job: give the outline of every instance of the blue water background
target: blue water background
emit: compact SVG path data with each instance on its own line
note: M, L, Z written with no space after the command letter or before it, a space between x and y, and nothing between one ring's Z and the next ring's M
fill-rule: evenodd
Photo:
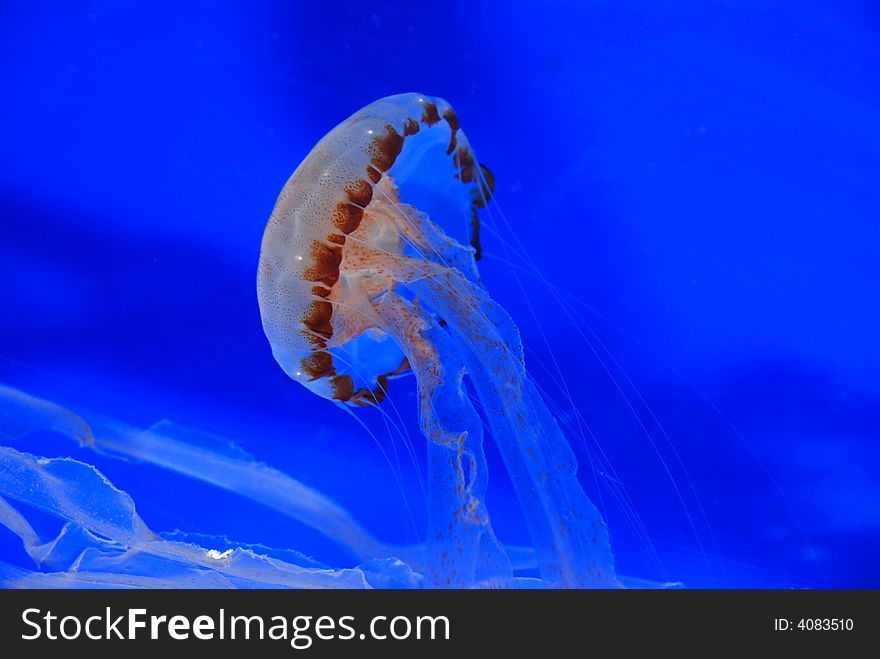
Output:
M384 539L413 543L424 530L424 507L411 464L391 469L376 444L355 420L285 378L261 331L254 278L263 226L280 187L316 140L344 117L381 95L418 90L450 100L478 154L497 177L497 202L536 265L505 263L499 240L486 235L485 285L521 325L531 372L553 395L565 419L568 392L615 471L594 470L580 452L585 487L606 511L620 571L645 578L680 580L691 586L880 586L880 257L880 12L874 2L751 1L551 2L470 2L45 3L3 2L0 12L0 380L62 403L147 426L163 417L233 437L251 453L332 495ZM53 436L32 438L34 452L72 455L97 464L137 501L140 513L153 528L194 530L317 553L345 563L321 538L290 521L227 493L149 467L100 459ZM503 541L527 541L497 457L490 448L493 478L488 505ZM575 295L582 324L572 325L535 273ZM420 454L411 380L401 380L394 394ZM394 448L378 413L359 412L390 456ZM12 536L0 531L0 559L26 564ZM639 526L614 497L624 497L640 514Z

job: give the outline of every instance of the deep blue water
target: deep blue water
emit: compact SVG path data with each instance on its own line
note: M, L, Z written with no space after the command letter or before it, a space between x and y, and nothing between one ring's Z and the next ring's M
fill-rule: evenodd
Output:
M452 102L475 149L496 175L496 199L543 277L569 292L582 324L572 325L535 278L525 275L523 292L491 235L484 238L483 282L520 325L532 374L566 408L565 389L553 380L556 360L572 398L617 474L595 473L580 452L584 485L606 513L620 571L643 578L680 580L691 586L880 586L880 340L880 12L873 2L449 2L426 9L414 2L116 3L2 3L0 18L0 381L62 403L145 425L165 418L231 436L258 457L331 494L381 537L414 542L423 531L424 510L411 464L400 462L413 522L383 454L355 420L287 379L275 363L260 324L254 280L263 226L281 185L316 141L339 121L377 97L418 90ZM260 507L151 467L102 460L48 435L31 439L35 453L70 454L95 463L134 498L151 527L225 533L234 539L333 554L315 535ZM501 539L525 542L525 534L497 459L491 452L493 482L488 503ZM416 447L421 452L411 379L394 382ZM359 411L389 453L394 449L375 410ZM624 492L645 525L640 535L613 497ZM0 560L23 562L12 536L0 531Z

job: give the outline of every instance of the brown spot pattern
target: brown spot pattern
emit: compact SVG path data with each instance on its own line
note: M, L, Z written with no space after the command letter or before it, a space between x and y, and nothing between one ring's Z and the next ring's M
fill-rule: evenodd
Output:
M470 183L474 177L474 168L475 162L471 153L467 146L462 146L457 149L453 155L453 162L455 166L459 171L456 175L463 183Z
M316 351L301 360L301 364L303 371L309 374L311 380L315 380L319 378L331 375L335 373L332 357L330 353L325 351Z
M342 258L342 250L340 246L334 245L328 245L315 239L312 243L310 265L304 269L303 276L306 281L320 282L329 287L335 285L339 277L339 268Z
M358 179L344 186L344 191L349 201L359 206L364 207L368 206L372 198L373 191L372 186L366 179Z
M354 392L353 382L349 375L337 375L331 379L331 397L344 402L350 400Z
M367 165L365 169L367 175L374 184L378 183L382 176L382 174L371 165Z
M379 171L384 172L388 170L393 164L402 149L404 137L397 132L393 126L386 124L384 134L375 136L366 149L366 153L370 158L371 165Z
M459 123L457 117L451 108L447 108L443 113L443 117L447 122L450 128L450 140L447 148L446 155L451 155L456 148L457 144L456 134L459 128Z
M360 223L363 217L363 209L350 203L340 201L335 206L332 213L331 221L333 225L344 234L349 234L356 230Z
M452 108L447 108L443 113L443 117L447 122L450 126L451 132L455 133L459 128L460 126L456 115Z
M440 120L436 105L431 102L425 102L423 105L423 109L421 117L421 121L430 127L432 126Z
M414 135L420 130L419 122L412 118L407 118L404 123L404 128L403 132L404 136Z
M330 321L332 314L332 305L329 301L323 300L313 300L310 304L308 313L303 319L302 323L314 333L322 336L328 338L332 335L332 328ZM324 343L319 340L316 343ZM306 336L312 336L310 333Z
M479 166L482 173L482 178L479 182L479 186L473 187L471 191L470 226L470 243L474 250L474 259L478 261L481 257L482 251L479 232L480 228L480 223L477 209L483 208L494 191L494 176L490 169L481 163Z

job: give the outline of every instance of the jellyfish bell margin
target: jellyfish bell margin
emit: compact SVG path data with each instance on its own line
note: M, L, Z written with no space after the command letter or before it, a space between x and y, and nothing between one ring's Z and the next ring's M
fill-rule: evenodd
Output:
M524 513L543 585L565 587L618 587L607 528L577 479L577 462L568 441L526 372L519 332L507 312L494 302L480 283L476 263L479 217L494 184L489 173L479 164L451 106L441 99L413 93L382 98L350 116L320 140L284 185L264 230L259 262L257 290L263 326L276 360L288 375L321 396L353 406L381 404L392 377L410 369L415 376L419 397L419 423L427 441L429 472L429 526L424 585L438 587L515 584L510 558L493 532L485 498L488 476L483 447L483 424L464 388L465 376L476 393Z

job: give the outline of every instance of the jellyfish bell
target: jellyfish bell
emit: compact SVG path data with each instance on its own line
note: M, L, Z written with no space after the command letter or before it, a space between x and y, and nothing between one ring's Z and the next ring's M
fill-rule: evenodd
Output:
M401 94L376 101L348 118L319 141L283 187L264 231L257 282L262 321L275 358L287 374L320 396L356 405L376 402L384 396L387 379L408 369L404 354L382 329L370 299L395 286L394 259L429 247L410 216L403 219L413 224L400 226L399 190L403 188L431 217L464 219L450 224L450 232L469 230L467 223L476 221L476 207L484 202L468 143L452 109L445 101L418 94ZM465 271L475 274L472 255L465 250L458 254L445 254Z
M617 586L605 525L576 478L577 461L560 429L525 370L519 333L509 316L481 286L477 271L479 212L492 192L492 175L479 164L452 108L444 100L417 94L401 94L376 101L348 118L319 141L282 189L263 235L257 282L262 322L276 359L288 375L321 396L352 405L377 404L384 399L389 378L411 370L418 384L420 427L428 440L430 544L426 584L448 586L502 583L513 576L508 559L493 533L485 502L487 470L482 444L482 422L462 382L466 375L478 397L523 509L542 578L550 586Z

